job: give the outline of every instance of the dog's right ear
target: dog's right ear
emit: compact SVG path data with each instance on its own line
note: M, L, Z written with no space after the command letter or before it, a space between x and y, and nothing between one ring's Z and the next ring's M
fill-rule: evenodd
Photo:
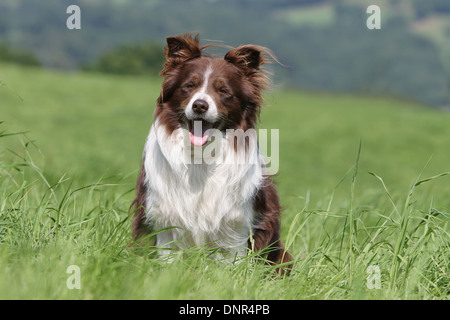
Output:
M167 44L165 48L165 61L163 69L159 75L165 75L170 70L175 68L181 64L189 60L201 57L201 51L202 49L199 45L199 38L198 34L194 36L188 33L181 36L166 37Z

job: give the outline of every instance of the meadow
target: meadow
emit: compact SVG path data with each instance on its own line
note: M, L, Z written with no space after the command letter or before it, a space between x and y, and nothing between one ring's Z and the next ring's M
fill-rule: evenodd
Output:
M257 255L252 254L235 264L220 263L210 257L216 251L203 248L194 248L174 255L173 263L167 264L155 255L156 249L140 250L131 247L130 214L129 208L134 196L134 186L161 79L148 77L116 76L88 73L68 73L0 64L0 299L448 299L450 292L449 270L450 164L450 113L408 101L372 96L339 95L285 90L276 87L266 94L266 105L262 111L260 128L280 130L280 169L275 178L283 206L282 238L297 262L289 276L273 277L273 267L265 265ZM79 266L81 289L68 289L68 267Z

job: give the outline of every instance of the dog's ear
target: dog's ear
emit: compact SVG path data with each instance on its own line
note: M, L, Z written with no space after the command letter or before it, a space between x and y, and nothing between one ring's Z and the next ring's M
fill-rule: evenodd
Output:
M161 75L165 75L168 70L175 68L184 62L193 59L201 57L201 51L202 49L199 45L199 38L198 34L194 36L190 34L185 34L181 36L174 36L166 38L167 44L165 48L165 62L163 70L161 71Z
M266 63L273 61L279 62L278 61L275 56L271 53L269 49L260 46L252 45L243 45L227 52L224 57L224 60L234 65L240 69L250 82L253 88L257 88L257 91L265 89L269 83L268 72L260 67ZM258 92L258 100L259 102L262 98ZM269 60L264 57L269 57L271 60Z
M201 52L199 44L199 38L198 34L192 37L190 34L186 34L182 36L166 37L167 44L166 51L166 59L176 59L178 58L182 59L186 59L197 58L201 56Z
M264 54L268 55L272 57L274 56L265 48L259 46L251 45L244 45L231 50L223 57L226 61L231 63L238 67L246 73L250 72L254 72L255 70L259 70L261 65L268 61L264 58Z

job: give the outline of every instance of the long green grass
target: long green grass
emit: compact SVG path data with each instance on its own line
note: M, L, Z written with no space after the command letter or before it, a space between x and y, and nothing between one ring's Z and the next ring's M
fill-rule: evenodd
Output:
M149 128L160 81L156 79L108 76L91 74L66 74L1 64L0 109L0 201L0 298L5 299L448 299L450 290L449 271L449 200L450 114L403 101L347 95L325 95L277 90L267 95L267 104L262 113L262 128L280 128L280 171L276 178L283 206L282 237L296 261L290 276L273 278L273 267L265 265L257 255L252 254L234 264L221 263L212 258L217 251L203 248L194 248L174 254L172 263L166 263L155 255L155 249L143 250L132 246L130 206L144 141ZM71 276L69 266L79 266L81 289L69 289L67 282ZM374 268L379 271L379 287L373 285Z

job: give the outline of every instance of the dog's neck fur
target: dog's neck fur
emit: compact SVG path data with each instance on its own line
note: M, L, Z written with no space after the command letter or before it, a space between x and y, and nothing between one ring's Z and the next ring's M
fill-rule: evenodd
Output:
M157 246L184 247L209 243L214 247L223 247L236 252L245 252L254 220L254 212L253 203L254 197L263 180L263 170L257 148L248 156L254 159L245 164L238 164L236 157L242 157L227 140L225 133L222 141L224 162L207 164L187 164L180 160L186 156L185 148L190 146L183 139L181 130L177 130L169 137L164 126L156 120L150 131L144 151L144 161L145 171L151 174L151 178L146 178L145 183L149 191L146 200L146 211L153 213L148 216L148 223L158 230L163 228L176 226L177 228L164 231L157 236Z

